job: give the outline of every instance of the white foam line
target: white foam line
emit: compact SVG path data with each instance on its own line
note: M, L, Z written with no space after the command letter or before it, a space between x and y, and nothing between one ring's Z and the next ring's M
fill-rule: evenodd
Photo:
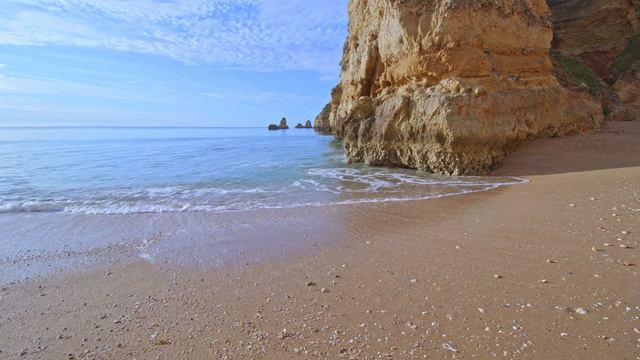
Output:
M370 203L385 203L411 201L421 201L475 193L490 191L504 186L517 185L529 183L528 179L512 178L519 181L499 183L488 185L484 189L460 191L451 193L418 197L403 197L376 199L369 199L349 200L323 203L321 202L283 205L265 205L249 207L241 209L236 209L210 208L206 208L195 206L192 211L197 212L207 212L230 213L246 211L251 211L265 209L290 209L308 207L343 206L344 205L354 205ZM178 212L176 211L166 211L169 212Z
M120 215L154 213L201 212L215 212L224 213L264 209L285 209L305 207L314 207L371 203L379 203L409 201L417 201L454 196L493 190L499 187L529 183L529 180L518 178L509 178L514 181L487 184L487 183L455 183L447 182L422 184L425 185L436 185L441 184L470 187L475 186L482 186L482 189L460 191L444 194L413 197L390 197L375 199L362 199L328 202L320 202L279 205L257 205L249 206L239 209L230 209L223 206L198 205L184 204L180 206L162 205L157 204L149 205L139 204L135 206L127 206L123 204L109 204L111 208L107 210L87 208L79 205L67 206L63 208L63 212L99 215ZM14 212L19 209L23 212L52 211L51 205L45 202L44 205L49 205L49 209L25 209L27 204L10 204L8 209L0 203L0 212ZM333 194L341 194L345 192L332 190L322 185L320 190L329 192ZM369 189L365 191L350 191L350 193L373 192ZM301 180L319 186L313 180Z

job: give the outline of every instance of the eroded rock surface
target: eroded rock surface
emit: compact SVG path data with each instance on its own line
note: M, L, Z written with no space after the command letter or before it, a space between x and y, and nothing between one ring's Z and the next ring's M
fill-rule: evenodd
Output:
M558 75L564 85L571 87L578 85L586 89L601 101L607 120L638 120L638 105L633 93L638 90L640 84L635 76L640 60L640 0L549 0L553 15L554 29L554 51L566 59L558 62L559 55L554 55L555 65L565 65L565 70ZM571 61L577 62L568 68L566 66Z
M621 101L626 107L630 117L635 120L640 120L640 66L622 75L615 83L614 88Z
M482 174L501 162L505 155L520 143L532 137L565 135L598 126L603 118L601 105L585 92L570 92L561 86L555 76L549 54L553 37L550 10L544 0L350 0L349 5L349 33L342 62L340 84L333 90L331 102L316 119L316 129L330 130L343 142L349 160L377 165L400 166L446 174Z
M640 31L640 0L549 0L553 15L554 29L554 47L564 54L577 59L592 69L604 79L608 74L609 67L614 60L622 51L633 36Z
M315 119L314 124L314 130L325 133L331 133L330 115L331 113L331 105L329 102L318 115Z

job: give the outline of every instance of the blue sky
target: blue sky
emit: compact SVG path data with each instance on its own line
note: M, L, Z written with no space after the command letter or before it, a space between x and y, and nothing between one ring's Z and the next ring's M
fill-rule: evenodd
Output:
M329 99L330 89L338 82L339 64L347 27L346 0L3 0L0 9L0 126L261 126L285 116L292 122L302 122L315 116Z

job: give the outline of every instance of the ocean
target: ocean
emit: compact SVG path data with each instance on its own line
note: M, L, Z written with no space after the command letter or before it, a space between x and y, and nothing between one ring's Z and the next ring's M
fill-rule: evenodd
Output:
M201 211L210 212L225 212L267 208L288 208L345 204L415 200L489 190L500 186L523 182L514 178L472 177L447 177L431 175L409 170L377 168L360 165L347 164L340 144L330 136L322 136L309 129L295 129L271 132L263 128L1 128L0 133L0 213L60 212L94 214L124 214Z
M386 206L405 201L428 199L486 191L505 185L523 183L521 179L505 177L449 177L432 175L404 169L379 168L347 163L340 142L307 129L268 132L265 128L1 128L0 134L0 284L63 271L73 271L138 259L161 266L174 265L206 268L278 258L315 251L321 245L359 236L344 229L366 227L373 220L361 205L376 202L379 210L374 217L388 218Z

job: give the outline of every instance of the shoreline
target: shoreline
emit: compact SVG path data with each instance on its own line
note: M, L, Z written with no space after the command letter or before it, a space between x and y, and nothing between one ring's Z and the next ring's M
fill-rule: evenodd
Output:
M256 263L282 260L288 257L313 252L313 247L328 246L343 235L339 230L332 232L328 230L343 217L347 208L353 211L369 207L374 209L388 205L430 201L494 191L500 188L519 185L526 186L528 180L513 177L514 182L496 184L487 189L467 190L422 198L392 199L379 200L373 199L351 202L262 208L232 211L195 211L123 214L92 214L57 212L27 213L6 213L0 220L0 227L4 228L6 238L9 242L4 244L4 257L0 257L0 285L28 280L72 275L76 272L104 267L125 261L132 262L142 259L150 263L164 263L189 267L193 269L214 269L250 261ZM250 241L241 238L252 235L239 233L235 228L243 226L258 234ZM272 241L279 234L285 234L292 241ZM10 235L19 233L23 228L30 229L27 235L20 237ZM195 247L201 250L194 258L187 258ZM290 228L305 228L301 233ZM272 251L274 246L283 249L277 252ZM32 228L35 223L39 226L38 231ZM40 240L45 236L49 237L47 241ZM311 224L305 219L315 219ZM71 268L83 268L75 271Z
M353 205L308 211L299 217L261 218L263 227L251 227L252 218L243 219L249 227L235 236L256 236L286 246L304 239L300 252L209 269L160 262L154 266L140 259L121 261L84 272L30 280L1 286L0 357L51 358L309 358L486 358L637 359L640 352L640 288L638 280L639 248L640 212L640 122L627 123L611 123L601 131L572 138L541 140L511 155L495 175L527 177L531 183L460 196L412 202ZM194 247L191 255L212 256L201 247Z

